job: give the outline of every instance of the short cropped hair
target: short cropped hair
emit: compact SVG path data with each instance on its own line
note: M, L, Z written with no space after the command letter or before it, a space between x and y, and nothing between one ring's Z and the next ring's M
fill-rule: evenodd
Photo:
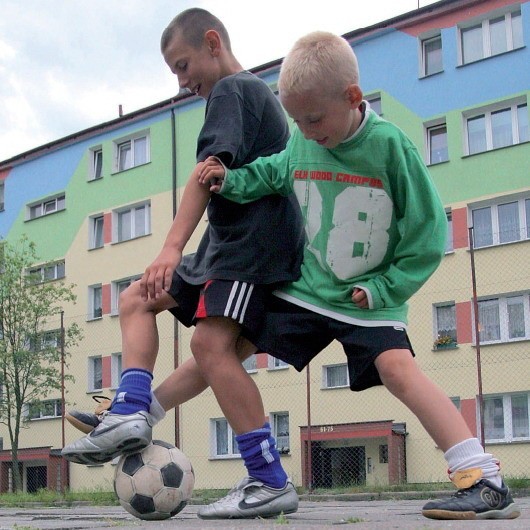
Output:
M172 20L163 32L161 38L161 50L163 53L177 32L180 32L186 42L196 50L202 45L205 33L210 30L214 30L218 32L227 50L231 52L231 45L228 33L223 23L216 17L207 10L199 8L191 8L180 13Z
M349 43L342 37L328 32L316 31L298 39L283 61L280 72L278 83L279 94L299 93L315 89L322 89L328 92L340 92L350 85L359 83L359 73L357 59Z

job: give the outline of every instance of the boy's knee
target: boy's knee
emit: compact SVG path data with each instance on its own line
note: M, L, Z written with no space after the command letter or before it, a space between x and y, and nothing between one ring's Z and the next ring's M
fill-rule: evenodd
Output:
M119 308L120 314L129 313L135 310L138 306L139 302L141 299L140 293L139 282L133 282L129 287L120 293L119 298Z
M380 354L375 363L381 379L386 388L393 393L402 391L410 385L410 380L412 373L417 367L410 351L406 350L390 350Z

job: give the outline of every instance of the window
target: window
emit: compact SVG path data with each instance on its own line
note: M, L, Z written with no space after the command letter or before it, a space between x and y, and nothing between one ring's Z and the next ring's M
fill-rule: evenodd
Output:
M111 382L112 388L117 388L121 382L122 366L122 353L120 352L118 353L113 353L111 357Z
M148 136L146 133L142 133L129 138L119 140L115 142L116 162L115 170L120 172L149 162L149 145Z
M89 218L89 249L93 249L100 248L104 246L104 215L98 215Z
M268 355L268 369L270 370L288 368L289 364L282 360L270 355Z
M441 35L440 34L421 40L421 51L422 65L421 76L423 77L432 75L443 71L442 42Z
M242 364L246 371L249 372L256 372L257 370L257 359L256 355L251 355L251 356L244 360Z
M461 399L459 396L450 397L450 399L451 401L457 409L459 411L461 411Z
M379 445L379 463L382 463L387 464L388 462L388 445L386 444L383 444Z
M336 365L323 366L323 388L334 388L349 387L349 376L346 364L340 364Z
M32 280L38 283L56 280L65 277L65 261L61 261L55 263L47 264L34 268L30 269L29 274L33 277Z
M0 211L4 211L5 207L5 201L4 203L5 193L5 186L4 182L0 182Z
M89 177L89 181L101 179L103 175L102 176L103 158L103 151L101 147L97 147L90 150L90 158Z
M212 456L216 457L239 456L239 452L235 438L235 434L232 430L226 419L215 419L211 421L212 454Z
M94 357L88 357L88 388L89 392L99 390L101 390L103 386L102 376L103 374L103 365L101 356Z
M527 293L510 296L506 296L495 298L484 299L478 301L479 325L479 336L481 343L507 342L530 338L530 295Z
M445 253L448 253L453 252L454 249L453 232L452 211L448 211L446 212L447 224L447 237L446 244Z
M448 153L447 130L446 123L427 128L428 161L429 164L436 164L448 161L449 160Z
M523 46L521 11L519 9L498 16L473 23L459 28L460 38L461 64L467 64L492 56L519 48Z
M58 349L61 344L61 332L58 328L57 330L51 330L37 334L37 335L30 338L30 345L29 349L34 352L37 352L45 350L49 350Z
M45 199L45 200L37 203L33 203L28 206L28 219L30 220L34 219L57 212L65 209L65 195L63 194L58 196Z
M435 329L435 341L434 345L435 349L440 349L445 346L454 346L457 342L456 315L456 307L454 303L449 303L445 304L437 305L434 307Z
M529 133L527 103L518 101L511 104L502 103L474 113L466 113L464 117L466 130L467 148L466 152L470 155L491 150L518 144L529 140Z
M119 311L119 301L121 293L127 289L133 282L141 278L141 275L136 275L131 277L112 282L111 287L111 295L112 299L111 314L116 315Z
M102 288L101 284L89 286L89 309L88 313L89 315L89 319L96 319L102 317Z
M380 94L372 94L374 95L366 96L366 98L365 98L368 102L373 111L377 113L380 117L382 114L382 106Z
M530 198L518 198L508 199L504 202L481 207L474 208L471 210L473 229L474 248L479 248L530 239Z
M30 403L27 409L27 417L31 420L50 418L56 418L62 416L62 403L61 399L50 400L38 401Z
M529 409L530 393L517 393L495 396L484 396L484 415L485 437L487 442L510 442L530 439L529 422Z
M282 454L290 453L290 441L289 437L290 433L289 424L289 412L278 412L271 414L272 435L276 438L276 444L277 450Z
M150 233L150 204L147 202L136 205L116 210L113 213L113 218L114 242L122 242L146 235Z

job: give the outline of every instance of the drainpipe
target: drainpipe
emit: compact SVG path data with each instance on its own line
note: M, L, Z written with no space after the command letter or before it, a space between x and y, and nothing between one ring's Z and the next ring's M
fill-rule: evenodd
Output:
M171 170L172 182L172 222L175 217L177 212L177 152L176 129L176 121L175 110L173 106L171 109L171 140L172 162ZM179 366L178 322L175 318L172 326L174 326L173 335L173 356L174 370ZM174 446L181 447L180 424L180 404L174 408Z

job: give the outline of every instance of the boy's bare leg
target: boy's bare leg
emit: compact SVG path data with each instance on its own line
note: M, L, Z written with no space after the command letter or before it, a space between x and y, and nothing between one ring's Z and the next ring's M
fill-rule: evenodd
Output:
M200 371L206 382L212 389L225 416L236 434L240 434L262 428L265 422L265 416L263 404L260 393L254 381L242 365L237 353L238 340L240 333L240 326L231 319L220 317L210 317L198 321L196 328L191 340L191 348Z
M418 366L409 350L400 349L385 351L377 357L375 364L383 383L390 392L401 401L412 411L435 442L444 452L455 445L473 436L463 417L442 389L426 376Z

